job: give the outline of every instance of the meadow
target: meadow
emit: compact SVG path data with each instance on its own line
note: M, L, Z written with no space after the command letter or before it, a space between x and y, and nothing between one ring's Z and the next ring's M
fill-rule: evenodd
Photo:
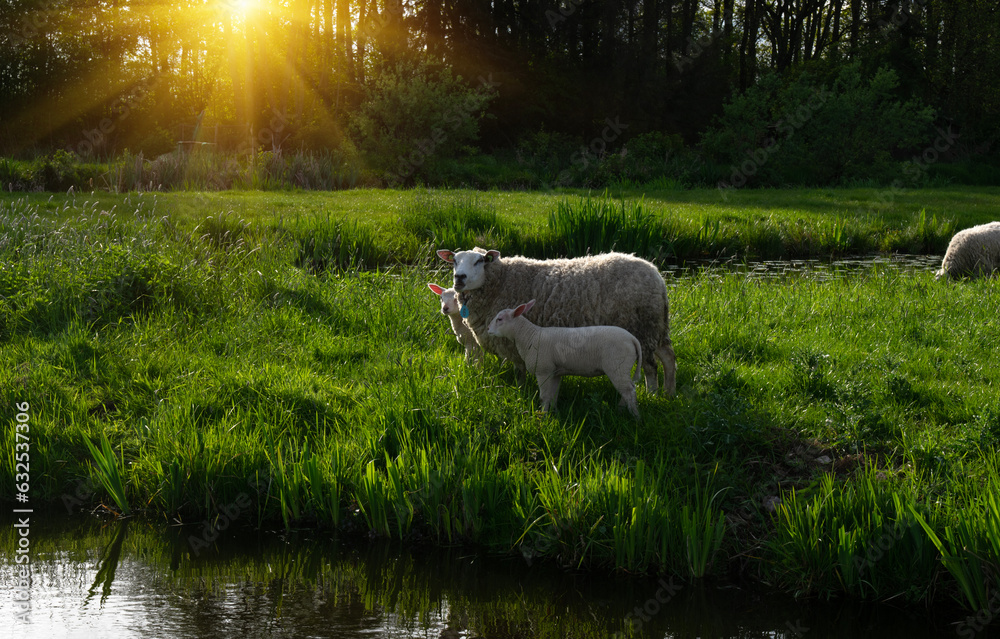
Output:
M1000 581L1000 363L998 279L937 283L931 274L876 269L823 282L805 275L757 281L740 272L699 268L668 281L678 373L676 399L639 394L640 423L617 409L616 391L602 379L566 379L557 415L539 414L533 384L519 386L511 369L491 357L481 366L467 365L426 281L447 285L451 273L433 258L433 249L481 246L542 257L611 250L634 251L661 263L850 254L877 251L941 253L954 230L989 220L999 203L998 191L964 189L896 192L860 190L714 191L507 193L428 191L16 194L0 199L0 414L6 451L16 450L16 404L29 402L31 499L57 511L93 510L201 524L207 544L215 530L231 526L327 527L414 543L467 544L581 568L676 574L688 579L752 577L800 594L936 602L955 599L971 610L988 610ZM17 472L13 453L0 459L0 478L10 487Z

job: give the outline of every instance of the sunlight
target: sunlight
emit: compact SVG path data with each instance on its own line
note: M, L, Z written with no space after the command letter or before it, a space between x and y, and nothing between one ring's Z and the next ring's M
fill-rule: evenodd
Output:
M245 18L255 11L260 6L260 0L226 0L226 3L234 15Z

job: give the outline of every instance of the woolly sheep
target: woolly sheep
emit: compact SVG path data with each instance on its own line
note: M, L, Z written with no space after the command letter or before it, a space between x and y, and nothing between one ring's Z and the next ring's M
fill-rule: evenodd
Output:
M512 361L523 372L525 365L513 343L488 335L488 325L500 310L515 307L526 299L536 299L532 316L535 323L542 327L619 326L638 338L644 355L643 364L647 389L654 394L658 388L656 356L664 366L663 388L670 396L675 393L675 356L669 335L669 306L665 282L655 266L647 261L629 254L609 253L572 259L536 260L520 256L502 257L497 250L487 251L478 247L470 251L437 250L439 258L454 264L454 286L468 323L482 349Z
M429 288L440 297L441 307L441 312L449 317L453 331L458 341L465 349L465 360L480 359L482 352L471 329L466 325L460 315L460 307L456 297L457 293L454 288L445 289L433 283L428 283Z
M993 222L976 226L960 231L954 235L949 244L940 269L935 273L938 279L947 276L954 278L970 275L974 276L991 273L1000 270L1000 222Z
M525 314L532 309L535 299L514 308L500 311L488 326L488 335L511 339L529 371L537 378L543 412L555 408L561 377L568 375L589 376L607 375L622 397L621 403L626 406L635 418L639 417L635 385L632 376L632 370L635 365L635 382L639 383L642 358L642 350L639 341L625 329L614 326L592 326L571 328L559 327L540 327L528 320Z

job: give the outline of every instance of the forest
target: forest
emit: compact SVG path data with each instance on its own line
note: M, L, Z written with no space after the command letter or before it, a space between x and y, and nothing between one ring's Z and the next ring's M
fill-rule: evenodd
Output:
M415 180L483 186L593 186L612 180L671 179L683 184L763 185L951 182L993 184L1000 83L1000 6L981 0L164 0L1 0L0 5L0 157L0 178L16 173L10 161L49 157L49 173L73 162L106 162L125 153L151 160L178 149L203 148L226 153L322 156L328 164L352 167L352 177L332 185L406 185Z

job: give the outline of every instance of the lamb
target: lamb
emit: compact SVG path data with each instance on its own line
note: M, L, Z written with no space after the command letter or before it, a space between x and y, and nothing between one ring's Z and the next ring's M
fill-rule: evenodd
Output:
M655 356L664 366L663 390L670 395L675 395L675 356L669 334L669 305L665 282L656 267L647 261L629 254L611 253L572 259L535 260L519 256L503 257L495 250L477 248L467 251L437 250L439 258L454 264L454 284L468 324L482 349L511 361L522 372L525 368L525 363L512 342L488 334L488 325L500 310L515 307L526 299L536 299L532 321L543 327L619 326L638 338L644 355L643 364L647 390L656 394L659 381Z
M441 312L449 317L452 327L457 339L465 348L465 361L481 358L482 352L471 329L466 325L460 315L460 308L456 297L457 293L454 288L445 289L433 283L428 283L429 288L440 297L441 305Z
M525 315L535 305L535 299L514 308L500 311L488 326L488 335L512 339L527 368L537 379L543 412L555 408L561 377L567 375L592 376L607 375L622 397L621 404L627 406L634 417L639 418L635 384L632 377L632 370L635 365L635 382L639 383L642 358L642 350L639 341L625 329L614 326L592 326L571 328L559 327L540 327L528 320Z
M956 278L968 275L974 276L993 273L1000 270L1000 222L996 221L976 226L960 231L953 236L949 244L940 269L936 273L937 280L946 276Z

